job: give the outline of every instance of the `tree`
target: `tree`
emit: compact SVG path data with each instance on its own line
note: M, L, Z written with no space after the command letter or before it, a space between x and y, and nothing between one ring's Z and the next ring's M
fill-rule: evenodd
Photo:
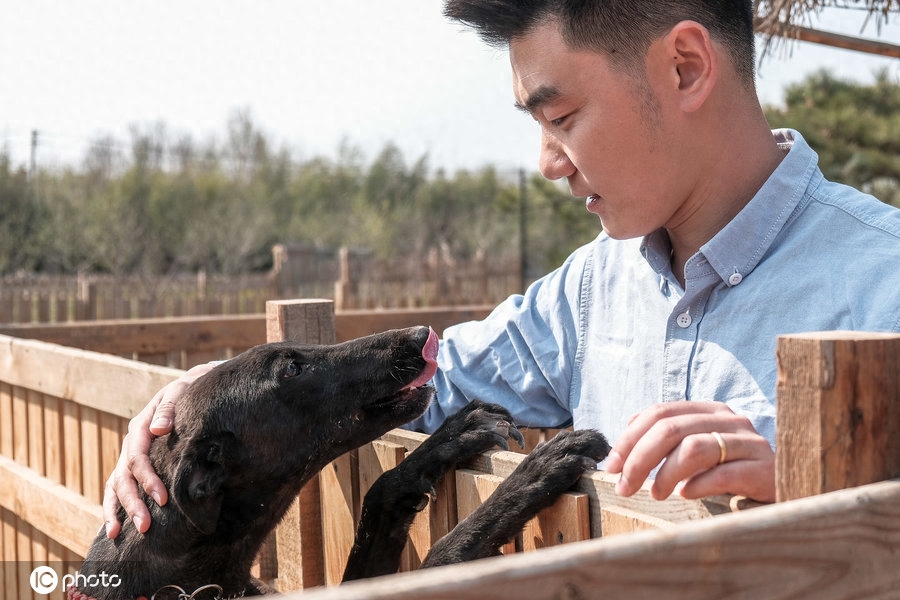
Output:
M838 79L826 71L822 70L809 76L804 81L787 87L784 108L768 108L766 113L772 127L791 127L799 130L819 155L821 169L827 178L854 186L896 206L900 206L900 83L891 80L886 70L879 73L872 85L862 85Z
M41 253L35 242L40 219L39 208L33 198L27 174L23 168L13 169L8 154L4 151L0 151L0 273L39 267Z

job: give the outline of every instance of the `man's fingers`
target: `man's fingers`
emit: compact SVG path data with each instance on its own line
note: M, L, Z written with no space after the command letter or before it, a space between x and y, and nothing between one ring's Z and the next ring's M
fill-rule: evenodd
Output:
M753 440L747 440L745 435L737 433L718 433L719 438L708 432L702 432L686 436L665 458L665 462L660 467L650 491L655 499L663 499L669 496L679 483L699 474L715 468L719 465L723 452L718 440L721 439L725 449L725 460L731 462L743 460L751 456L747 446L753 444Z
M658 404L632 416L629 420L628 426L616 442L606 462L605 469L612 473L620 473L637 445L645 438L650 430L659 423L666 423L668 420L682 416L693 418L698 414L733 414L727 406L718 402L707 402L684 401ZM657 430L657 435L662 431L666 437L677 437L678 433L673 427L666 430ZM658 464L658 461L650 467L651 471Z
M105 513L110 502L114 502L116 505L120 502L138 530L143 533L149 528L150 516L146 505L141 501L135 481L127 474L123 477L117 470L111 477L107 486L108 492L104 498L104 511ZM121 526L114 511L112 519L106 518L107 530L107 536L112 539L118 535ZM110 494L113 499L108 501Z
M164 505L167 501L167 492L164 485L153 469L148 456L144 454L138 454L129 459L127 466L124 470L117 468L112 477L112 491L140 533L146 532L150 525L150 512L139 494L138 485L160 505Z
M706 461L706 456L696 456L708 449L707 455L718 461L719 449L717 442L708 432L713 430L730 431L735 427L721 416L702 412L698 413L677 414L656 422L638 439L624 459L621 469L622 476L615 490L622 495L629 496L636 492L654 469L665 460L664 468L672 455L681 452L688 455L679 462L669 466L670 471L675 471L676 465L682 471L686 462L697 465L696 469L687 473L685 477L692 475L700 469L713 466ZM692 436L704 433L707 439L690 443ZM687 447L681 448L684 440L689 440ZM728 412L725 417L734 417L733 413ZM712 447L716 451L713 458Z
M174 423L175 409L175 404L183 395L188 387L198 378L214 368L213 364L201 364L193 367L180 377L163 388L151 404L156 406L148 429L155 436L161 436L171 432Z
M760 502L775 502L775 490L773 484L775 477L773 460L757 460L747 459L726 463L692 477L684 482L679 492L681 496L691 499L701 498L722 493L730 493L744 496Z
M157 407L149 427L149 432L155 436L161 436L169 433L172 429L174 421L175 405L174 400L167 394Z
M106 484L102 504L106 535L110 539L115 539L119 534L121 527L117 517L117 512L120 505L113 489L113 478L111 475Z
M680 486L679 492L685 497L694 498L723 493L741 494L760 501L774 501L774 454L767 440L757 433L748 419L733 412L724 404L716 402L673 402L653 406L632 418L607 459L606 468L610 473L621 473L616 486L616 494L630 496L637 492L654 469L659 468L649 491L654 498L664 499Z
M168 499L167 490L155 472L149 458L149 448L154 438L171 432L174 422L175 404L193 381L213 368L210 364L194 366L179 378L159 390L141 412L129 421L128 432L124 438L118 462L105 487L102 505L107 536L112 539L117 537L121 529L117 510L122 507L140 532L145 532L150 527L150 514L138 490L139 485L158 505L164 505Z
M151 463L149 457L145 454L134 455L129 464L130 476L126 478L136 480L143 490L160 506L165 505L168 499L166 487L158 476Z

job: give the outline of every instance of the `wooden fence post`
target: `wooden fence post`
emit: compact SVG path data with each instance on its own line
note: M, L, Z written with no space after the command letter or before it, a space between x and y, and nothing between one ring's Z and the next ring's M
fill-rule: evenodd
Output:
M778 372L777 396L778 404L776 444L776 495L779 502L875 482L900 476L900 335L852 332L819 332L778 337L777 350Z
M299 496L277 528L275 534L276 559L278 563L276 587L281 591L296 590L325 584L325 570L322 533L319 479L317 475L305 485ZM313 344L335 344L334 306L332 300L279 300L266 302L266 325L268 342L291 341Z
M79 273L77 287L78 287L75 314L76 320L96 320L98 316L98 301L97 284L89 279L86 275Z
M338 309L343 310L350 308L358 308L357 293L357 283L353 280L350 267L350 252L348 247L342 246L339 250L338 256L339 274L338 279L334 285L334 290L335 304Z

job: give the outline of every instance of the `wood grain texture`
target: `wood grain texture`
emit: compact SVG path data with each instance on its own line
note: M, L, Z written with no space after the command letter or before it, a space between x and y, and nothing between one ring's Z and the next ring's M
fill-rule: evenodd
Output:
M782 504L776 504L693 523L681 523L668 528L559 546L554 548L355 583L302 596L304 600L392 599L397 600L460 600L490 597L497 600L624 598L631 600L759 600L856 600L868 598L895 598L900 582L896 550L900 545L900 481L893 480ZM300 600L301 596L285 595L286 600Z
M779 374L777 388L778 397L776 479L777 499L784 501L900 476L900 370L900 335L850 332L826 332L779 337L777 349Z
M39 475L34 471L0 455L0 481L15 482L15 485L0 485L0 505L40 531L49 534L58 543L84 557L102 522L102 512L99 502L91 501L59 484Z

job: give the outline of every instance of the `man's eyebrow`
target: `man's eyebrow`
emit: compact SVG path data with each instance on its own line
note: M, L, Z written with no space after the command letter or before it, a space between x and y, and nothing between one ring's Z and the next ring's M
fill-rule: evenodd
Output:
M560 90L555 87L545 86L541 86L530 95L523 105L517 101L514 106L519 110L527 113L532 114L542 106L558 98L561 94Z

